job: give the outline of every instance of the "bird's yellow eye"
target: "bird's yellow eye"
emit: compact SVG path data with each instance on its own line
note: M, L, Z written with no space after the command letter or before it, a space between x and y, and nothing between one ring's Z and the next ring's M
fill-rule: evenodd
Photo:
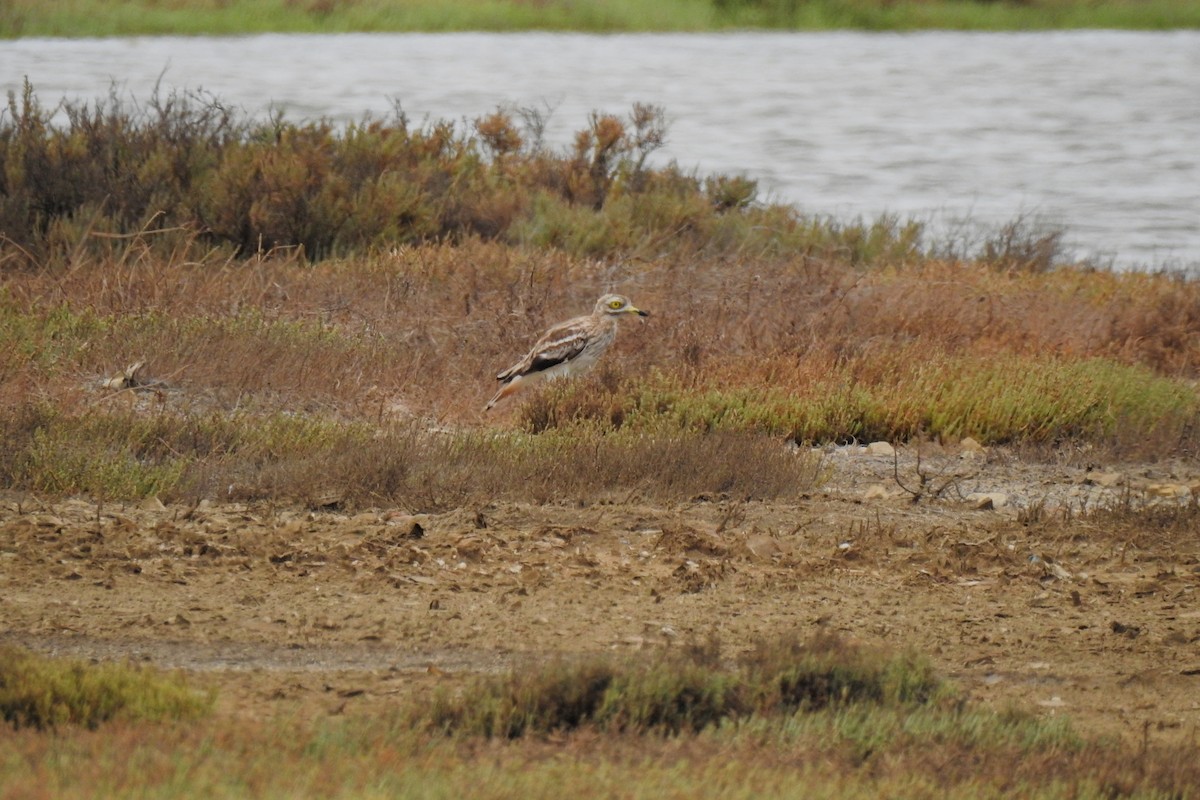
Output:
M618 309L624 305L622 301L614 299L608 303L610 308L614 309Z

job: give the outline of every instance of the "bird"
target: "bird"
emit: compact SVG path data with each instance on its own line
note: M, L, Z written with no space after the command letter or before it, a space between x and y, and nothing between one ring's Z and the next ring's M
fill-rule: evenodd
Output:
M554 325L545 332L522 359L495 376L503 385L485 407L485 411L492 409L497 403L536 381L581 374L592 368L615 339L618 327L617 318L630 314L642 317L650 316L649 312L635 307L627 297L616 294L605 294L598 299L591 314L574 318Z

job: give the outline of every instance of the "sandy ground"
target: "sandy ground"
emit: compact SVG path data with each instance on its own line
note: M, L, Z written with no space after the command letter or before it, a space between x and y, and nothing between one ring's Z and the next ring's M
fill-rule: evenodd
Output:
M603 651L643 651L715 636L733 653L760 638L823 627L867 643L917 648L980 703L1069 715L1082 730L1157 741L1193 740L1200 725L1200 517L1191 530L1080 513L1130 497L1162 504L1189 503L1193 484L1200 493L1200 471L1185 464L1090 466L1026 463L1000 452L902 452L895 458L880 446L826 450L826 481L799 502L786 504L700 499L668 507L644 504L548 505L491 504L416 517L392 508L354 513L261 505L102 505L82 500L50 502L11 493L0 498L0 640L43 652L93 658L125 658L194 672L197 681L218 687L221 704L232 714L339 713L398 703L437 684L535 657Z

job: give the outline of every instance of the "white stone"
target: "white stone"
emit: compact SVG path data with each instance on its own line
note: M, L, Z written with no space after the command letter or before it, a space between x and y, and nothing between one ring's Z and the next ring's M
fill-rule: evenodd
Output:
M1167 483L1152 483L1147 486L1145 491L1149 494L1154 496L1167 498L1186 497L1190 492L1189 487L1183 485Z
M985 447L972 437L964 437L960 443L960 447L963 453L977 454L981 454L985 452Z
M1111 472L1092 470L1085 474L1084 482L1090 484L1097 485L1106 488L1112 488L1124 484L1124 474L1117 472Z
M1005 507L1008 503L1008 498L1007 494L999 492L976 492L968 495L965 499L972 507L978 510L997 509Z
M873 484L864 491L863 500L874 500L885 499L889 497L889 491L881 484Z

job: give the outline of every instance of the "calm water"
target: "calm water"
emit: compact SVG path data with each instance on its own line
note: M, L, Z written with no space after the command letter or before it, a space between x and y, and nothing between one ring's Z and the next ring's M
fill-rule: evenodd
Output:
M547 139L563 146L593 111L625 114L635 101L661 105L671 122L668 145L659 155L702 173L741 173L757 179L770 198L794 203L807 212L849 220L887 212L923 219L945 235L1023 217L1065 227L1076 254L1114 260L1119 266L1200 265L1200 32L1142 33L1096 31L1028 34L915 33L636 35L511 34L268 36L222 38L34 39L0 42L0 86L16 91L27 76L44 106L66 97L89 100L106 96L113 85L127 99L146 100L154 87L201 89L257 115L279 107L293 120L318 117L346 120L389 113L397 101L412 120L473 119L502 105L551 109Z

